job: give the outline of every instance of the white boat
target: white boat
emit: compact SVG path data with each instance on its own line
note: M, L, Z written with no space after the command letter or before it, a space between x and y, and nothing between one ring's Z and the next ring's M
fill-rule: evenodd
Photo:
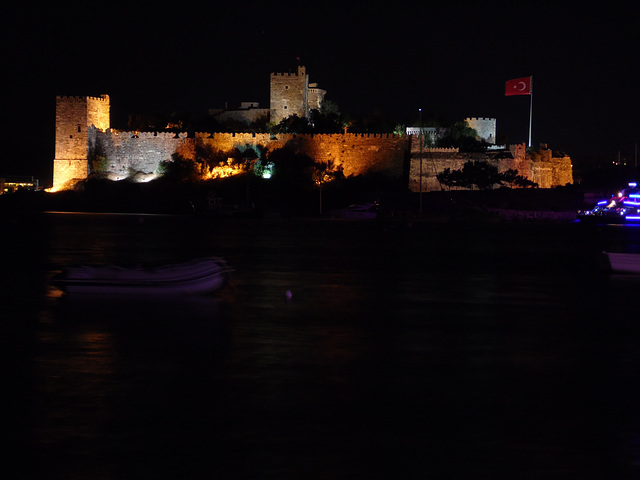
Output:
M231 269L222 258L208 257L193 260L186 263L167 265L151 268L138 267L128 268L113 265L101 266L82 266L66 268L59 274L52 279L52 283L66 293L71 294L145 295L169 295L173 296L188 295L201 295L214 292L222 288L228 279L228 275Z
M604 252L607 257L608 258L611 270L616 273L636 273L640 274L640 253L636 254L632 253L620 253Z

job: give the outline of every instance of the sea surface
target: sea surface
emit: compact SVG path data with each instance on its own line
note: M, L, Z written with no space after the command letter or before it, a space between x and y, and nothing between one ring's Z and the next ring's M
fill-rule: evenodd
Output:
M4 438L9 440L3 478L66 479L582 479L640 479L640 276L611 274L600 267L602 250L640 252L640 228L589 226L573 223L499 222L438 222L426 223L285 219L244 220L144 215L48 213L3 219L3 286L1 312L4 361ZM67 297L50 285L50 277L66 266L82 264L154 265L213 255L225 258L234 268L229 285L216 295L198 298L117 299Z

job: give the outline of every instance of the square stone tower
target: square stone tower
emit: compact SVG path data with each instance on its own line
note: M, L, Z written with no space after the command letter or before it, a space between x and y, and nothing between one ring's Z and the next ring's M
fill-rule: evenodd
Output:
M469 117L464 120L468 126L476 131L477 135L477 140L482 140L490 144L496 144L496 118L491 118Z
M271 73L270 80L270 109L271 121L277 124L282 120L290 116L295 115L302 117L308 117L309 113L309 77L304 66L299 66L296 73Z
M55 158L53 164L53 190L59 190L73 182L87 178L89 169L88 161L90 141L89 134L90 126L103 130L110 128L110 102L108 94L97 97L56 97L56 106Z

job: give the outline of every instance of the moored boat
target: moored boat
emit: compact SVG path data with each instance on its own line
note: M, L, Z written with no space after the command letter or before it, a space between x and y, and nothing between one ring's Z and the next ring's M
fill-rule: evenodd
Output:
M630 182L627 188L623 189L617 194L608 199L604 199L597 202L596 206L590 210L582 210L577 212L577 218L583 222L626 224L640 224L640 188L636 182Z
M212 293L222 288L228 279L228 274L232 270L223 259L215 257L206 257L178 264L165 265L153 268L145 268L139 267L129 268L113 265L67 267L52 279L52 284L69 294L145 295L200 295Z
M640 274L640 253L622 253L604 252L608 259L611 270L615 273L635 273Z

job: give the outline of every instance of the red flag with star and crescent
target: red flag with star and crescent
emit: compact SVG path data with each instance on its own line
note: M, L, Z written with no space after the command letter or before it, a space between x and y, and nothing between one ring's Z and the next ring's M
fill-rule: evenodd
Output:
M532 77L523 77L519 78L510 80L505 83L505 96L524 95L531 95Z

